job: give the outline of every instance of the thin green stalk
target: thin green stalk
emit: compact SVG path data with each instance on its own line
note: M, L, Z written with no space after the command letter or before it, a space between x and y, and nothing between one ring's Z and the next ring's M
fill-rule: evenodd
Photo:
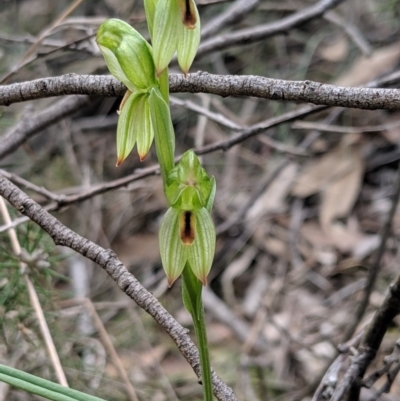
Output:
M0 374L0 381L4 382L8 384L33 394L39 395L50 400L55 401L77 401L77 398L72 398L63 394L58 393L39 386L36 386L28 382L15 378L11 376Z
M40 395L54 401L104 401L103 399L80 392L60 385L33 375L24 372L20 370L8 367L0 364L0 380L21 389L23 389L29 392Z
M204 316L204 310L202 304L199 313L198 320L193 319L195 330L196 338L197 338L200 357L201 370L202 376L202 381L204 392L204 397L205 401L213 401L213 393L211 373L211 368L208 347L206 328Z
M154 131L154 136L156 148L157 158L160 164L161 175L165 188L169 172L174 168L175 164L174 160L175 146L175 136L170 114L169 104L164 99L160 90L153 88L150 93L149 99L150 105L151 118Z
M212 401L213 397L210 358L209 357L208 346L206 328L204 316L204 310L202 300L202 285L193 273L189 265L187 264L184 269L182 275L182 292L183 302L186 308L192 316L196 336L198 344L201 370L201 378L203 387L204 401Z
M159 80L160 90L164 99L169 106L169 73L168 66L161 74L159 78Z

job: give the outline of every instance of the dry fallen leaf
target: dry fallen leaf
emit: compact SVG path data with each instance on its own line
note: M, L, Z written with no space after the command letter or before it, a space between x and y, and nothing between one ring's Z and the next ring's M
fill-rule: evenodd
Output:
M269 236L265 238L264 243L265 248L266 248L271 255L278 257L282 257L286 255L287 255L287 244L281 239L275 237Z
M333 62L337 62L342 61L347 57L349 48L347 36L342 35L335 38L328 43L324 44L318 51L320 56L327 61Z
M400 43L398 42L382 48L373 52L372 56L362 56L355 60L355 61L351 67L345 70L345 73L334 82L335 85L344 86L358 86L376 78L376 77L392 70L397 65L400 58Z
M304 168L297 178L294 186L292 190L292 195L299 197L304 198L322 191L333 182L341 178L353 169L353 162L352 155L354 152L352 149L352 144L357 143L360 138L359 134L354 134L344 137L339 145L331 151L318 159L311 160Z
M330 152L318 159L312 161L307 165L299 176L291 194L300 197L306 197L317 193L321 194L322 198L319 218L321 227L326 239L342 251L346 252L351 251L356 244L361 240L362 235L354 219L346 223L338 222L337 219L348 217L358 197L362 181L364 169L364 163L361 155L360 134L355 134L344 137L338 146Z
M331 244L329 239L321 229L321 228L316 222L312 221L308 221L303 223L300 229L301 236L303 237L311 244L316 248L328 248Z
M246 216L248 220L252 220L257 219L266 214L273 212L275 213L281 211L284 207L285 203L284 201L289 192L297 173L298 167L297 163L291 163L283 169L273 182L259 198L249 210Z
M343 154L341 170L339 174L324 188L320 214L320 219L321 225L325 232L329 232L329 227L336 218L342 218L348 216L358 196L361 184L364 168L363 161L358 147L353 147Z

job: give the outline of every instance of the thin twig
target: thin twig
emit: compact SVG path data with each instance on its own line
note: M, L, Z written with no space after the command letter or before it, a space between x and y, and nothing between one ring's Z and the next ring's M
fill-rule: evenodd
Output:
M392 354L389 355L384 358L384 363L383 367L371 373L368 377L363 380L363 386L370 388L375 384L375 382L390 371L393 364L398 364L400 359L400 340L397 340L394 347Z
M310 6L281 19L278 21L250 28L227 33L210 39L203 42L198 49L197 56L198 57L220 50L226 49L233 46L244 45L265 39L275 35L287 32L292 29L312 20L319 17L329 10L337 6L345 0L321 0Z
M312 401L322 401L330 398L332 395L337 385L340 371L345 361L346 354L348 354L351 349L359 345L363 333L361 331L357 336L353 338L346 343L342 344L338 347L340 354L339 355L335 355L328 365L327 369L324 369L325 373L321 379L319 384L315 391L313 396Z
M325 19L340 27L349 37L365 56L369 56L372 52L372 48L371 47L358 28L353 24L347 20L344 20L339 14L334 11L328 11L324 16Z
M87 104L89 100L87 96L73 96L68 98L62 99L57 102L43 111L39 113L29 120L23 120L9 131L1 137L0 146L0 159L16 150L19 146L38 133L49 126L74 113L79 110Z
M34 55L42 42L52 31L55 28L71 13L85 0L75 0L72 4L67 7L62 13L49 27L45 29L41 32L36 40L29 48L24 55L20 61L16 63L12 70L0 79L0 84L4 84L10 78L22 67L28 64L36 58Z
M58 202L60 198L60 195L58 195L52 192L41 186L42 187L40 187L21 177L14 173L11 173L3 169L0 169L0 174L4 176L13 182L39 194L51 201L55 201Z
M86 298L84 300L84 304L87 310L91 316L99 334L101 340L120 376L125 385L126 390L129 397L130 401L138 401L138 396L137 398L136 392L127 374L120 358L111 340L109 335L102 322L97 312L90 299Z
M271 184L285 167L289 164L287 159L285 159L271 172L268 171L264 177L260 181L257 186L257 187L246 203L242 207L232 218L220 224L217 228L217 234L219 235L228 231L234 226L242 221L245 216L250 208L255 202L264 192Z
M383 338L389 326L394 318L400 314L400 276L397 276L395 280L389 285L389 292L381 306L375 314L371 323L365 328L365 332L359 350L359 354L354 359L334 393L330 401L340 401L344 400L344 396L349 393L348 400L357 400L358 398L361 380L365 373L369 365L374 358L381 344Z
M216 33L222 30L225 26L233 24L239 21L245 17L249 13L255 9L259 5L259 0L237 0L227 8L224 12L220 14L210 21L202 28L201 35L203 41L208 38L212 36Z
M396 128L400 126L400 121L393 123L386 124L373 126L362 126L356 127L333 125L320 123L316 122L306 121L296 121L295 123L291 124L291 128L294 129L316 130L324 132L333 132L346 134L359 133L372 133L386 131Z
M235 131L243 130L244 128L243 126L239 125L221 114L213 112L189 100L185 100L175 97L171 96L170 101L172 105L177 105L182 106L188 109L196 112L222 125Z

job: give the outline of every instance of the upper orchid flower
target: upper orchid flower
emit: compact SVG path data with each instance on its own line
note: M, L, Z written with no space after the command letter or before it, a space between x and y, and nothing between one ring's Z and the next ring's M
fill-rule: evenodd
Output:
M124 83L131 92L143 90L147 91L156 84L155 68L152 55L152 49L145 39L133 27L121 20L114 19L107 20L99 27L96 38L97 43L104 57L111 74Z
M152 42L154 52L153 53L157 76L168 66L175 52L177 52L178 62L185 75L187 74L194 59L200 42L200 21L198 11L196 6L194 0L145 0L146 11Z
M155 66L153 60L151 47L143 37L133 28L123 21L115 19L109 19L100 26L97 35L96 40L112 75L124 83L128 89L120 106L117 134L117 167L126 158L137 143L140 160L144 159L150 148L154 137L154 132L152 127L149 103L149 94L151 89L157 86L157 79L155 75Z

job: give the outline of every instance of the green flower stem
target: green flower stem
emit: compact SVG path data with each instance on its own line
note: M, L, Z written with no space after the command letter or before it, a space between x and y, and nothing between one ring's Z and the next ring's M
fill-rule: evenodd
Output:
M204 310L202 302L202 289L203 287L200 281L196 278L188 264L186 264L182 274L182 292L183 302L186 308L189 312L191 314L195 330L195 334L197 339L200 358L201 372L201 376L205 401L213 401L213 395L211 373L211 368L209 356L205 321L204 316Z
M160 90L163 97L167 104L169 105L169 77L168 66L161 74L159 78L159 80Z
M54 401L106 401L100 398L83 393L60 385L16 369L5 366L0 364L0 380L13 386L41 396Z
M156 148L157 158L160 164L161 175L165 187L167 183L168 174L175 166L174 158L175 148L175 136L170 114L169 104L164 99L159 89L153 88L150 92L149 100L150 104L151 119L154 131L154 135Z

